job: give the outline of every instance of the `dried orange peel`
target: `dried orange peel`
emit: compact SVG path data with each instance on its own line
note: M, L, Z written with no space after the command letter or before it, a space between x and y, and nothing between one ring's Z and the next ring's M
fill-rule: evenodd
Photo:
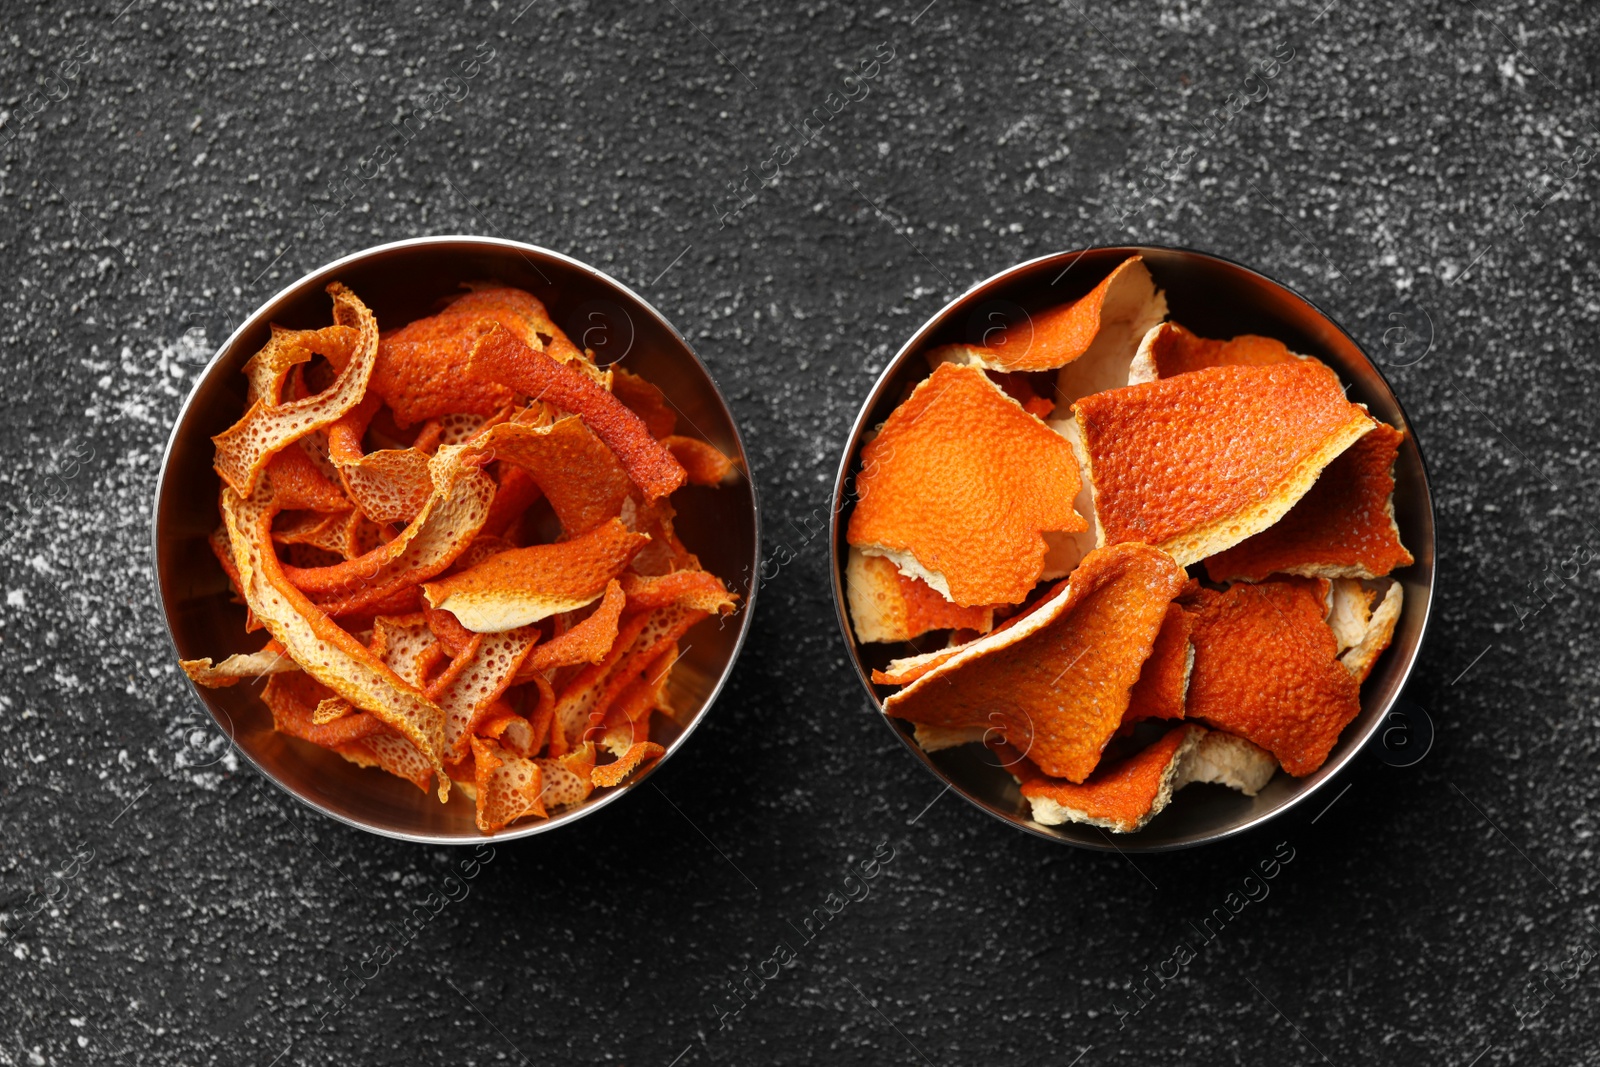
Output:
M1168 321L1154 326L1144 335L1129 371L1127 384L1138 384L1216 366L1261 366L1309 358L1296 355L1281 341L1266 336L1245 334L1224 341L1199 337L1175 322Z
M648 502L664 497L684 484L687 474L670 452L652 437L643 421L628 407L592 379L523 342L502 326L496 324L479 328L467 367L471 372L509 385L518 393L582 417L586 425L610 448Z
M1121 722L1126 725L1149 719L1180 719L1185 717L1185 701L1194 658L1193 647L1190 639L1191 623L1187 613L1175 602L1169 606L1151 651L1131 692L1129 704Z
M1136 832L1167 807L1175 790L1181 766L1200 744L1206 730L1191 724L1180 724L1169 730L1162 738L1127 758L1100 767L1081 784L1045 776L1026 760L1017 760L1013 769L1020 779L1022 796L1030 802L1033 819L1041 824L1084 823L1121 833Z
M1183 586L1185 574L1167 554L1143 544L1118 544L1087 556L1061 591L1017 625L974 642L885 701L885 714L915 722L948 727L996 727L1004 738L1048 774L1081 783L1092 772L1127 709L1130 695L1160 630L1172 600Z
M1390 585L1377 607L1366 621L1361 635L1354 645L1340 655L1340 661L1360 683L1365 681L1372 671L1378 658L1391 642L1398 624L1403 604L1403 587L1397 582Z
M1157 545L1186 566L1227 549L1277 522L1310 489L1325 466L1376 425L1362 409L1346 400L1336 376L1321 364L1297 361L1274 365L1216 367L1085 397L1073 405L1093 479L1094 505L1103 543L1136 541Z
M930 352L930 362L955 362L1002 372L1061 370L1060 381L1065 382L1069 401L1087 393L1126 384L1128 366L1143 335L1166 315L1166 304L1141 257L1134 256L1122 262L1082 298L1029 316L1027 323L1009 323L1004 345L948 345Z
M1207 573L1214 581L1259 580L1273 573L1334 578L1378 578L1414 561L1411 554L1401 542L1394 514L1394 466L1404 433L1381 422L1328 464L1309 491L1273 526L1206 560Z
M964 629L988 632L993 626L993 609L989 607L959 607L942 596L923 580L904 576L888 558L867 555L858 548L851 546L846 572L847 594L852 623L858 640L864 642L903 642L931 631Z
M362 400L371 374L378 344L378 327L370 311L352 292L336 282L327 287L333 299L335 323L355 330L358 334L353 353L326 392L279 404L270 403L268 395L257 397L241 420L212 440L216 448L214 467L221 478L239 495L250 496L274 453L316 430L329 425Z
M528 625L558 613L573 611L596 601L649 539L647 535L630 532L619 519L614 518L568 541L511 549L494 555L471 568L423 585L424 596L431 607L451 612L467 629L480 633L493 633Z
M1248 333L1212 340L1165 319L1166 301L1142 261L1127 260L1082 299L1037 313L984 344L949 344L924 353L931 372L868 437L857 458L857 500L847 526L848 556L839 562L851 630L875 685L888 687L884 713L910 722L916 743L927 753L980 742L1001 751L1041 823L1084 822L1117 832L1137 831L1186 785L1210 782L1255 797L1282 770L1295 777L1316 772L1361 709L1360 689L1401 627L1405 584L1389 575L1414 561L1401 541L1395 503L1397 458L1405 437L1350 401L1332 367L1272 337ZM984 451L984 437L1034 416L1066 443L1077 478L1060 479L1051 498L1085 521L1052 527L989 486L1041 477L1047 466L1023 446ZM1004 419L976 401L949 405L970 417L940 422L942 391L981 398L985 384L1022 408ZM988 556L975 566L952 565L947 546L981 545ZM955 580L1004 573L1016 581L973 586ZM1046 374L1054 377L1053 410L1040 402ZM982 608L993 615L976 620L958 613Z
M1273 754L1289 774L1304 777L1320 767L1344 728L1360 711L1359 682L1338 659L1335 639L1325 620L1326 582L1292 577L1257 583L1237 583L1224 590L1200 589L1191 603L1195 657L1186 703L1188 717L1249 740Z
M863 450L857 502L848 527L847 541L867 554L888 557L907 575L921 579L958 606L973 607L1021 602L1042 574L1047 550L1045 532L1083 530L1086 523L1070 506L1079 489L1078 469L1069 444L1007 395L980 370L943 363L893 412L875 438Z
M601 369L565 336L532 293L477 283L437 313L380 335L375 317L352 292L334 283L334 324L318 330L274 329L247 366L248 411L215 441L223 523L208 541L245 613L245 630L267 629L270 639L262 651L180 663L197 685L223 687L254 679L279 733L406 780L445 803L473 804L476 827L486 834L584 802L597 789L620 787L658 759L681 730L669 698L678 661L693 652L693 628L709 616L735 611L740 598L701 564L674 531L672 491L687 484L717 487L737 477L737 461L701 439L675 435L677 410L662 389L618 368Z

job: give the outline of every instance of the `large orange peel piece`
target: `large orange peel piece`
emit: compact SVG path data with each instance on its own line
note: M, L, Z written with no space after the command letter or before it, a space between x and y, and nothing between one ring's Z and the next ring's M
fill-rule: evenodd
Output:
M687 473L667 449L654 439L642 419L593 379L522 342L507 329L496 325L483 329L473 347L468 369L473 373L505 383L523 395L580 416L613 453L648 502L664 497L684 484Z
M977 640L885 701L885 713L914 722L947 727L991 727L1049 775L1081 783L1094 769L1127 709L1131 693L1185 575L1169 555L1147 545L1128 543L1093 552L1078 567L1062 590L1016 625Z
M1096 514L1104 544L1137 541L1161 547L1185 566L1227 549L1277 522L1312 487L1322 469L1376 424L1362 409L1347 401L1335 374L1319 363L1297 361L1283 364L1210 368L1082 398L1073 407L1089 462Z
M993 609L989 607L960 607L942 596L923 580L904 576L888 558L865 555L859 548L851 547L846 570L847 595L852 623L858 640L864 642L905 642L930 631L963 629L987 632L993 627Z
M977 369L943 363L888 417L881 431L862 451L862 471L857 481L859 498L848 525L848 542L867 553L891 558L903 573L920 578L961 607L1021 602L1041 576L1048 547L1043 535L1050 531L1080 531L1086 523L1070 506L1079 489L1078 467L1068 442L1023 409Z
M1139 830L1167 806L1176 787L1180 769L1208 732L1198 726L1182 723L1145 748L1124 759L1101 767L1079 784L1042 775L1024 760L1015 764L1021 783L1021 793L1031 804L1033 820L1042 824L1085 823L1123 834Z
M444 715L418 688L405 682L357 640L319 609L287 578L272 549L271 525L276 509L268 484L263 494L246 499L229 487L222 492L222 508L243 595L253 614L307 674L356 707L368 711L423 752L438 769L444 740Z
M1296 355L1282 342L1270 337L1247 334L1224 340L1199 337L1175 322L1166 322L1153 327L1143 338L1129 372L1127 384L1138 384L1216 366L1264 366L1303 358Z
M1332 578L1377 578L1414 561L1401 541L1393 510L1394 465L1404 433L1381 422L1326 466L1313 486L1275 525L1204 561L1213 581L1260 580L1273 573Z
M467 629L480 633L495 633L527 625L559 613L576 610L595 601L649 539L646 535L630 532L620 520L614 519L570 540L503 551L470 568L423 585L424 596L431 607L451 612Z
M1190 635L1192 624L1188 615L1177 603L1170 605L1151 652L1131 693L1129 705L1122 720L1125 725L1149 719L1181 719L1185 717L1185 699L1194 658Z
M1320 768L1342 730L1360 712L1359 683L1338 660L1335 638L1325 619L1327 582L1301 578L1286 578L1257 583L1236 583L1221 592L1203 588L1190 597L1195 657L1186 702L1188 716L1250 741L1272 753L1290 775L1305 776Z
M328 426L361 401L371 375L378 345L378 328L373 315L353 293L335 281L327 289L333 299L335 323L358 331L353 354L326 391L302 399L271 405L264 396L257 398L237 424L212 439L216 449L213 468L233 490L245 497L252 494L266 466L276 452L318 429Z

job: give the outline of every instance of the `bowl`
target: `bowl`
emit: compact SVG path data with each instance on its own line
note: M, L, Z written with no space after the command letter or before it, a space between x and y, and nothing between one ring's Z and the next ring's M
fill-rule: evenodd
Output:
M435 236L384 244L337 260L292 283L256 310L219 348L181 408L161 465L153 508L153 544L159 599L178 658L214 657L259 648L262 634L245 635L243 608L232 602L226 579L205 541L220 522L211 437L235 422L245 411L243 365L266 341L271 323L293 328L322 326L330 321L326 285L337 278L362 297L385 330L431 313L465 281L491 279L535 293L578 346L592 349L601 365L621 363L659 386L677 409L684 432L702 436L748 472L745 450L729 408L709 373L685 339L643 298L603 272L559 253L515 241L473 236ZM447 805L398 778L351 764L335 753L277 732L254 684L217 689L192 686L214 721L249 763L295 799L342 823L391 838L428 843L475 843L485 839L475 825L473 804L457 789ZM676 492L677 531L689 548L742 599L736 615L700 625L670 677L669 695L682 725L660 716L653 739L666 746L665 755L619 787L598 790L587 801L544 820L514 824L494 836L498 841L545 832L586 817L639 785L680 750L712 705L732 668L751 622L759 551L759 510L752 481L744 476L734 484L713 489L688 486Z
M1378 418L1407 432L1395 465L1395 515L1401 537L1416 561L1393 575L1404 587L1403 610L1392 643L1362 688L1361 713L1344 731L1322 767L1301 780L1280 773L1254 798L1217 785L1190 785L1169 806L1137 833L1112 835L1084 823L1047 826L1034 821L1014 779L982 746L968 744L928 755L914 742L911 723L881 716L909 751L941 781L976 806L1012 826L1055 841L1101 851L1148 852L1190 847L1220 840L1256 827L1311 799L1337 777L1373 737L1400 696L1414 666L1428 622L1435 577L1434 519L1426 469L1414 430L1380 369L1333 319L1295 291L1244 266L1210 254L1178 248L1124 246L1059 253L1024 262L973 286L918 329L889 363L864 402L847 441L835 480L831 546L832 583L838 621L857 672L878 711L894 687L874 685L869 673L903 652L898 645L863 645L854 639L843 582L848 550L844 537L853 505L850 491L864 434L888 417L907 387L927 375L923 351L944 343L981 344L995 330L1027 331L1030 313L1081 297L1129 255L1141 255L1167 297L1172 318L1204 337L1226 337L1249 333L1278 337L1296 352L1316 356L1333 367L1350 387L1348 395Z

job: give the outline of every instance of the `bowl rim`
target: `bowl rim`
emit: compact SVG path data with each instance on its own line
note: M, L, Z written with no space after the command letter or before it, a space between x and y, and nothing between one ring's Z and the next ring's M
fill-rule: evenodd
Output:
M371 257L396 250L470 244L551 259L582 271L615 288L670 332L706 378L725 415L744 464L744 473L751 489L755 563L761 555L761 506L759 485L751 468L750 454L726 395L696 350L667 317L624 282L586 262L542 246L501 237L467 234L434 234L391 241L357 250L313 269L279 288L245 317L210 356L178 410L162 452L150 504L149 548L155 592L172 656L181 657L161 581L160 544L160 507L174 445L201 389L219 369L220 360L285 297ZM760 584L754 579L748 585L737 632L729 657L699 710L655 762L599 797L550 818L511 826L497 832L454 835L411 832L370 824L330 809L290 787L234 741L232 720L225 727L194 681L184 675L190 692L235 752L261 776L296 801L344 825L388 839L418 844L468 846L521 839L563 828L605 808L648 780L681 748L710 713L733 672L748 637Z
M987 815L1013 828L1059 845L1106 853L1152 853L1178 851L1213 844L1259 828L1297 807L1341 776L1368 746L1409 684L1428 632L1439 587L1436 518L1426 454L1410 416L1382 367L1333 315L1296 288L1225 255L1181 245L1111 244L1051 252L1019 262L972 284L953 297L916 329L886 364L866 394L849 432L834 480L830 522L830 576L836 619L850 660L878 718L947 790L952 791ZM1347 340L1376 373L1399 410L1418 458L1421 477L1421 499L1429 532L1428 594L1414 645L1403 664L1392 694L1353 745L1337 760L1324 765L1327 770L1275 808L1188 841L1140 844L1138 832L1120 835L1121 842L1103 832L1104 844L1060 836L1027 820L1009 817L952 780L908 734L894 727L862 662L850 622L842 575L840 515L843 490L854 467L864 425L888 385L937 329L944 327L947 318L971 293L1003 284L1046 263L1066 261L1067 269L1088 253L1121 251L1134 256L1146 251L1175 252L1231 267L1279 288L1308 307Z

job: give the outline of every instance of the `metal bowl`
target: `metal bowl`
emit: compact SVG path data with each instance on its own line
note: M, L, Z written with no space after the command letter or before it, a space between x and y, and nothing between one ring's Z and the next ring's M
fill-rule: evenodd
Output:
M1302 780L1280 773L1254 799L1214 784L1189 786L1140 832L1113 836L1086 824L1046 826L1032 820L1015 780L979 745L965 745L928 755L913 741L911 723L882 716L910 752L938 778L981 809L1022 830L1060 842L1097 850L1162 851L1214 842L1267 822L1317 793L1350 763L1378 730L1407 683L1427 627L1435 577L1434 519L1426 469L1414 430L1385 378L1356 342L1326 314L1291 289L1239 264L1197 251L1159 247L1110 247L1055 254L1023 263L979 283L924 324L897 353L866 398L845 447L835 482L832 524L832 576L837 618L859 675L878 709L893 688L873 685L869 673L905 651L898 645L862 645L855 640L848 613L843 576L848 550L844 537L853 503L851 491L863 435L886 419L908 387L927 375L922 352L943 343L982 343L997 329L1007 331L1008 343L1026 342L1030 310L1039 311L1082 296L1129 255L1140 254L1167 296L1172 318L1203 336L1227 337L1250 332L1279 338L1294 351L1322 358L1350 385L1349 398L1367 405L1375 417L1408 431L1396 463L1395 513L1402 538L1416 562L1393 575L1404 587L1403 611L1392 644L1362 688L1362 708L1318 771Z
M162 611L179 658L218 657L259 647L262 635L245 636L243 608L231 602L226 578L205 543L219 519L211 437L235 422L244 411L243 363L266 342L272 322L296 329L330 322L326 284L336 279L350 286L372 309L384 329L430 314L465 281L491 279L534 292L577 345L593 349L600 364L620 363L661 387L678 412L683 432L700 435L748 471L745 451L731 412L709 373L683 337L647 301L601 271L559 253L514 241L472 236L437 236L372 247L324 266L288 286L252 314L218 350L181 409L163 459L152 513L154 553ZM398 778L351 764L332 752L276 732L256 684L220 689L193 688L214 719L248 761L291 796L335 820L388 837L426 843L481 842L472 804L457 790L447 805ZM501 840L541 833L577 821L635 788L679 750L706 714L729 674L748 630L754 603L760 517L753 483L746 477L721 488L684 487L675 496L678 534L742 599L738 614L696 628L671 676L669 693L682 725L659 716L652 737L667 747L663 758L619 787L598 790L586 802L544 820L515 824L495 836Z

